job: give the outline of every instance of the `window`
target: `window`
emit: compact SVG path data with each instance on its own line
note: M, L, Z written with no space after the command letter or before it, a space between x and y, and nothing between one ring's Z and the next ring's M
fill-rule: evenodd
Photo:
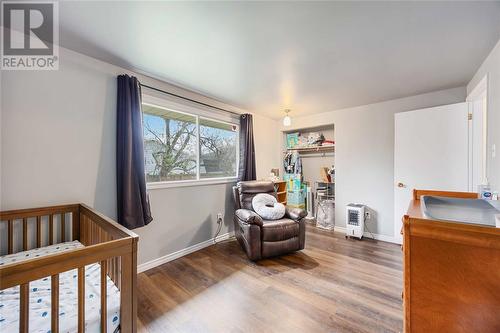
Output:
M145 163L146 183L186 181L192 181L210 179L233 178L237 176L238 158L238 125L203 117L143 102L143 120Z
M237 127L231 124L223 123L207 119L199 118L200 138L200 178L232 177L236 177L237 160L236 156L237 152L236 131Z

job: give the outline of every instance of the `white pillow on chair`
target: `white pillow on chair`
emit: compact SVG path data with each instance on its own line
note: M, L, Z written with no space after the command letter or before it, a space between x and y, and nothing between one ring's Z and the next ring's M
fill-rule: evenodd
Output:
M277 220L283 218L286 209L284 205L277 202L276 198L269 194L261 193L254 196L252 200L252 204L253 210L265 220Z

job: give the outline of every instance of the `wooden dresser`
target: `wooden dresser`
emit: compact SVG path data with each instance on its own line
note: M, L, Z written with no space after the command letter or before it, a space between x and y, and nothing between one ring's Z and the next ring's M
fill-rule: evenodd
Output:
M274 183L275 185L277 197L277 201L285 205L287 204L287 182L285 181L275 181Z
M469 198L477 198L477 194L471 193L427 191L415 190L407 214L403 218L404 288L403 292L404 312L404 328L406 333L413 332L434 333L463 332L500 333L500 228L439 221L425 218L421 213L420 198L423 195Z

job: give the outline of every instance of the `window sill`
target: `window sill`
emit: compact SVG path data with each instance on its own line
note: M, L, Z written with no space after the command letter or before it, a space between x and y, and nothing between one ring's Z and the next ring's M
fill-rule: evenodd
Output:
M235 177L231 177L229 178L218 178L206 179L194 180L172 181L159 182L151 183L146 183L146 190L152 190L168 188L188 187L201 186L232 183L235 183L239 180Z

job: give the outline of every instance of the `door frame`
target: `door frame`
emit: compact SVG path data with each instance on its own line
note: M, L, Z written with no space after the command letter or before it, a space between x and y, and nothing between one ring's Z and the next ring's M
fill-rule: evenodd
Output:
M488 168L488 160L487 156L488 152L488 144L487 140L488 132L488 128L487 124L488 120L488 75L487 73L477 84L466 97L466 102L469 102L469 112L471 121L469 123L469 191L474 192L478 190L472 185L475 171L473 167L473 161L475 153L474 141L474 136L477 135L474 131L474 121L478 112L482 113L482 134L480 139L481 145L479 149L481 150L481 173L480 178L482 183L487 182ZM482 104L483 110L474 110L474 103L481 100L484 103Z

